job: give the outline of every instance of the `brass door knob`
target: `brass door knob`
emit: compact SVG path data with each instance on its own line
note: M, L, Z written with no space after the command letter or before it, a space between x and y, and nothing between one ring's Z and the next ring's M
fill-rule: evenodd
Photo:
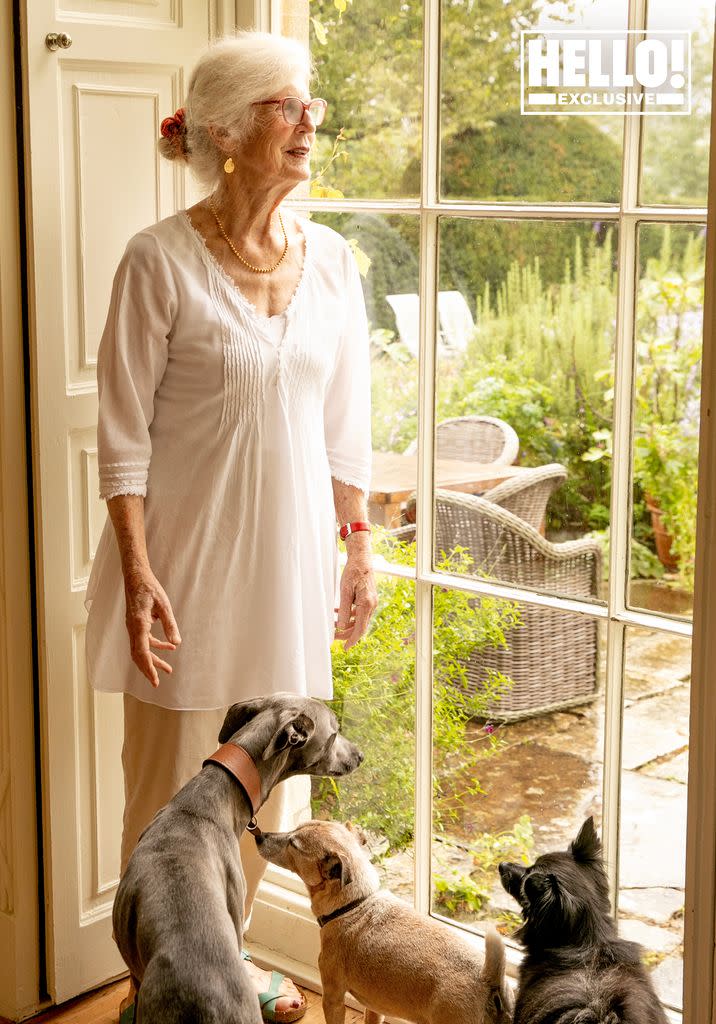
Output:
M48 49L52 51L59 49L57 48L68 49L72 44L72 38L66 33L56 33L48 33L45 39L45 43Z

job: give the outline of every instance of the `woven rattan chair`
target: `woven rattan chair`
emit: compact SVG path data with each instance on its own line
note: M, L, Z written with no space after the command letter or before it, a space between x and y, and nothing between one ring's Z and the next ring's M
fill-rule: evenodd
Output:
M477 462L483 464L510 465L514 463L519 452L519 439L513 428L506 422L497 418L488 416L466 416L442 421L436 425L436 458ZM405 449L405 454L415 454L417 450L417 442L413 442Z
M488 490L482 495L485 499L508 510L536 529L541 530L544 521L547 503L551 494L567 479L567 469L559 464L549 464L538 468L521 470L519 477L511 478Z
M587 702L597 696L598 623L594 620L558 609L520 603L521 624L512 629L506 637L507 649L476 650L467 663L468 682L473 693L482 687L491 669L510 677L514 685L487 709L488 716L507 722ZM481 497L440 490L436 494L435 528L437 556L459 545L471 553L474 572L526 588L577 598L598 598L601 575L601 548L596 541L585 539L556 544L548 541L534 528L512 512Z

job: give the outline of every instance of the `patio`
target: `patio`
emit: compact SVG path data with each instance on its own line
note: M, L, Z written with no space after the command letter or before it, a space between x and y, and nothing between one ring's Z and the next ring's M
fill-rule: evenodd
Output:
M621 935L642 945L661 998L673 1007L681 1004L683 942L682 938L687 784L690 648L688 640L634 627L628 641L625 696L620 867L619 918ZM471 854L476 838L487 832L494 835L511 830L523 814L530 818L534 839L534 855L564 846L573 838L586 815L601 815L601 765L603 738L603 699L601 694L593 703L499 727L501 750L478 765L483 794L466 797L445 836L434 844L434 869L443 874L450 870L467 877L478 869ZM495 872L489 899L477 913L454 911L452 918L478 928L480 921L495 921L506 935L514 929L516 906L503 890ZM412 854L403 853L382 862L386 886L409 897L412 890ZM450 780L457 795L473 780L461 779L458 771ZM470 723L475 742L483 741L483 723Z

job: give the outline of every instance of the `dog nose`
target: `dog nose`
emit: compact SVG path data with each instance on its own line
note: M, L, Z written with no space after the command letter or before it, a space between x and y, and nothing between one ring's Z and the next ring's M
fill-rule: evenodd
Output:
M357 761L358 765L362 764L364 760L364 755L362 751L358 750L357 751Z
M503 877L508 871L508 866L507 862L500 862L498 866L498 870L501 877Z

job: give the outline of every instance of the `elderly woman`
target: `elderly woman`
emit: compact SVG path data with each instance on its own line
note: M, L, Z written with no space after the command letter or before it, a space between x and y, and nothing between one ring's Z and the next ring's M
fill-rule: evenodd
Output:
M332 698L330 647L335 635L350 647L364 635L376 603L366 508L370 463L370 380L367 323L360 281L350 248L338 234L282 208L282 200L309 175L310 153L327 104L309 96L309 56L298 42L257 33L243 33L210 47L193 72L185 108L163 122L160 150L166 159L186 161L208 194L201 202L133 236L117 269L98 361L100 486L111 517L101 538L88 590L87 659L94 688L124 694L125 807L121 859L122 871L140 834L155 812L195 773L216 742L226 706L237 700L282 691ZM305 999L290 981L250 965L266 1020L296 1021L305 1011ZM244 848L249 912L264 866L249 841ZM337 524L343 528L347 552L336 625ZM280 827L281 786L258 818L265 828ZM164 636L151 632L158 619Z

